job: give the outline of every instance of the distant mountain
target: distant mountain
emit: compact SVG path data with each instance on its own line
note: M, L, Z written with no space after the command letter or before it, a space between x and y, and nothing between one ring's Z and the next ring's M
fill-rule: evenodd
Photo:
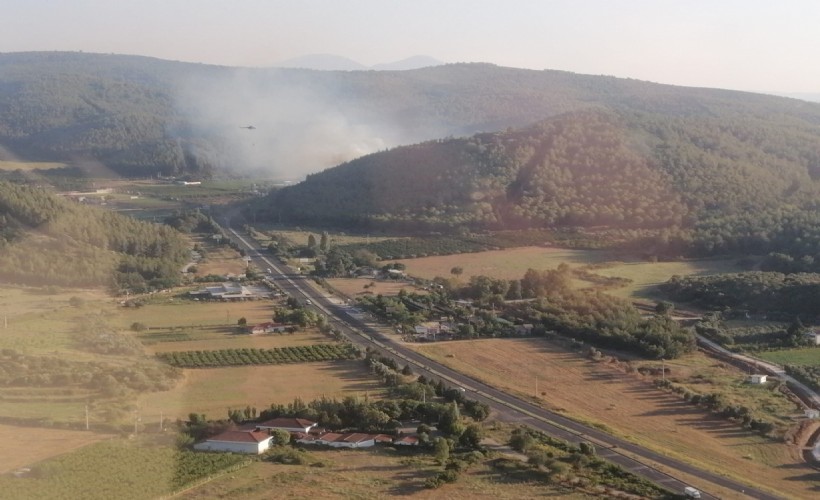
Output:
M786 97L790 97L804 100L814 102L820 102L820 93L789 93L785 94L779 94Z
M341 56L330 54L311 54L276 63L273 67L284 68L290 68L309 69L325 71L346 71L365 70L388 71L402 71L442 65L444 63L430 56L418 55L406 58L399 61L377 64L369 67L351 59Z
M539 228L567 228L615 232L626 240L636 242L641 250L674 256L784 252L807 268L820 267L820 210L820 123L814 113L809 121L794 115L758 115L735 105L717 114L697 112L671 114L654 111L592 109L556 116L529 127L421 143L372 154L307 177L303 183L276 191L255 208L254 220L286 220L292 223L390 231L437 231Z
M695 118L723 123L768 123L766 134L780 134L779 128L806 127L807 133L790 138L798 149L814 139L813 130L820 122L820 105L798 100L758 94L711 89L679 87L618 78L500 67L488 64L452 64L401 71L324 71L282 68L250 69L175 62L136 56L57 52L0 54L0 150L5 158L65 162L74 167L128 176L169 175L205 176L233 169L295 179L376 151L450 136L459 137L525 126L562 114L592 109L651 114L662 125Z
M398 61L373 65L370 69L376 70L401 71L444 65L444 63L432 57L423 55L417 55Z
M341 56L330 54L310 54L286 60L278 63L273 66L283 68L288 68L309 69L327 71L343 71L366 70L368 67L351 59Z

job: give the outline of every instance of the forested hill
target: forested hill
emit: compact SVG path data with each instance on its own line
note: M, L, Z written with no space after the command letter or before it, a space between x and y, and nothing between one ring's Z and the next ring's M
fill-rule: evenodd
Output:
M168 226L144 222L103 209L84 206L55 195L39 188L0 181L0 280L4 283L74 286L109 286L116 291L127 289L133 293L171 286L179 279L181 268L189 256L187 241L177 232Z
M820 124L820 104L771 96L719 90L678 87L611 77L582 75L558 71L537 71L499 67L487 64L455 64L405 71L317 71L293 69L233 68L167 61L137 56L46 52L0 54L0 157L102 165L121 175L140 176L158 173L169 175L207 175L220 169L263 166L280 174L298 174L317 165L304 166L311 153L324 152L318 161L353 158L358 150L366 152L450 136L460 136L524 126L561 114L594 108L647 113L670 119L711 118L736 122L768 120L773 128ZM239 129L253 123L255 131ZM309 152L301 155L292 152L299 148Z
M778 250L801 256L820 253L820 216L816 207L820 188L820 124L788 114L768 117L728 113L722 116L678 115L630 111L585 111L554 117L529 127L463 138L431 141L373 154L308 177L303 183L274 192L260 210L268 217L302 223L321 223L364 228L438 230L445 228L499 229L539 227L617 228L631 233L634 239L652 233L651 246L662 246L668 251L705 254L737 251L759 253Z

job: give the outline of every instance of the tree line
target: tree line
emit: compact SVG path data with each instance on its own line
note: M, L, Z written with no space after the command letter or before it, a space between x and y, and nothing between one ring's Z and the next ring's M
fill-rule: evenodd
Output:
M169 287L177 283L182 265L189 257L188 244L176 230L164 225L145 222L94 207L85 206L60 197L40 188L0 180L0 274L7 282L38 285L93 286L106 285L116 291L127 289L134 293Z

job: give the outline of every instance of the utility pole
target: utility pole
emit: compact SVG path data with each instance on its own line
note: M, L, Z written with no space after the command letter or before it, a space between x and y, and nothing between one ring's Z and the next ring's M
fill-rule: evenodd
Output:
M164 429L163 428L163 412L161 410L160 416L160 418L159 429L161 433Z
M662 382L665 383L665 359L663 358L661 359L662 363Z
M85 428L88 432L89 428L89 408L87 402L85 405Z
M535 380L535 397L538 398L538 378L536 375Z

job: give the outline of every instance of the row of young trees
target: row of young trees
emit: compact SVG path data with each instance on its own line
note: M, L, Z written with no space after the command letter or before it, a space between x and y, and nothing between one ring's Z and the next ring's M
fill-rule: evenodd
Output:
M186 351L177 351L158 353L158 358L172 366L183 368L207 368L231 366L239 366L294 363L356 359L360 354L353 344L343 343L322 344L265 349L252 348Z

